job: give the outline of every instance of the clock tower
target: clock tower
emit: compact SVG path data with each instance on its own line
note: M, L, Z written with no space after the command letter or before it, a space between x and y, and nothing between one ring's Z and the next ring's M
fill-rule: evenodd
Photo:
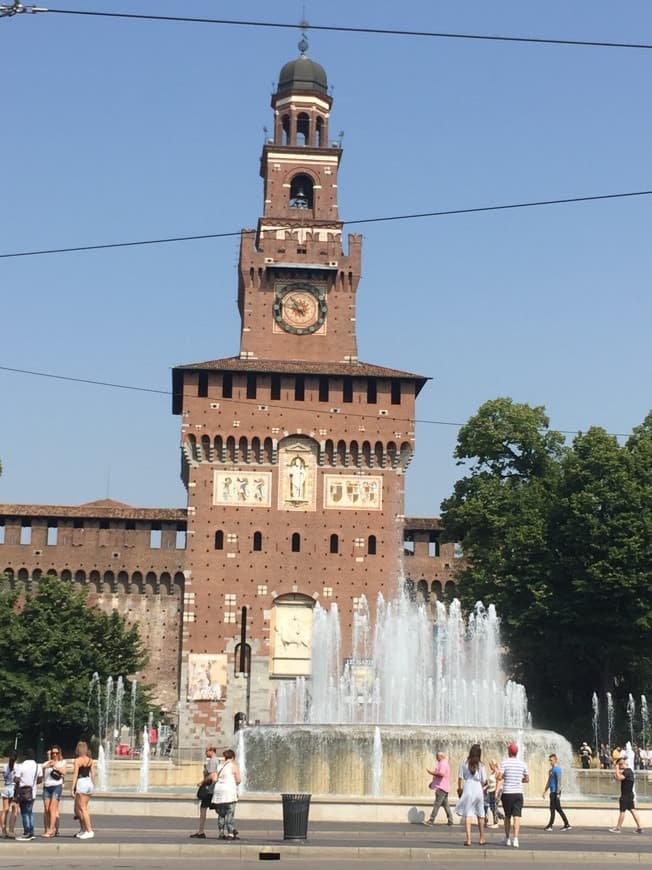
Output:
M361 236L349 236L349 253L342 249L342 225L338 212L338 173L342 152L340 143L329 140L329 126L332 98L328 95L325 69L306 56L307 43L304 37L299 46L302 55L283 66L272 102L274 117L273 137L264 145L260 170L264 183L264 208L256 232L243 232L240 254L239 305L242 322L240 357L244 359L269 358L278 360L333 361L348 363L358 360L355 327L355 295L360 278Z
M404 474L414 452L414 401L427 378L358 360L355 304L360 275L362 239L349 234L345 251L337 196L342 144L328 136L332 103L324 68L308 57L305 36L299 44L300 56L282 67L272 102L275 128L261 155L264 202L256 230L244 230L241 236L238 296L241 324L240 355L175 367L173 374L173 411L182 415L182 476L188 491L188 523L179 706L179 746L197 750L208 740L226 743L232 739L234 720L271 721L279 687L299 676L309 679L315 654L312 633L314 607L336 604L343 615L342 657L349 657L351 617L364 595L373 608L379 590L392 595L398 580L403 546Z

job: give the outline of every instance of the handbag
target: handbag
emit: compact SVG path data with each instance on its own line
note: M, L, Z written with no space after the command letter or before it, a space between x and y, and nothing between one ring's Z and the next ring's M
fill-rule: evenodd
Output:
M434 790L437 788L437 785L435 784L435 780L434 777L428 785L429 789Z
M33 789L31 785L17 786L17 794L16 796L19 803L25 803L33 801L34 797L33 793Z
M62 775L59 771L54 768L53 767L50 771L50 776L52 779L57 780L57 781L62 779Z

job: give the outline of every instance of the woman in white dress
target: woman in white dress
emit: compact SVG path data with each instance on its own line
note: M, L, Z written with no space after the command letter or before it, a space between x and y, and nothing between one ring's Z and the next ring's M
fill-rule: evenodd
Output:
M479 845L485 845L484 832L485 813L484 806L484 789L487 783L487 779L485 767L481 762L481 748L479 744L473 744L470 749L468 758L460 767L458 777L458 800L456 806L456 813L464 819L466 837L464 845L471 846L471 835L472 817L476 816L479 832Z
M215 783L211 807L216 811L218 818L218 834L221 839L235 839L239 836L233 824L236 805L238 798L238 787L241 781L241 776L239 768L235 761L235 753L230 748L223 751L223 759L216 772L212 774Z

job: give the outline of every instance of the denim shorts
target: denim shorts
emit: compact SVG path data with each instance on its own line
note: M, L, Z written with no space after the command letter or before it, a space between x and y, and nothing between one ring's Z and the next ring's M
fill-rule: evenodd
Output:
M51 799L55 799L60 800L62 796L63 788L63 784L59 784L54 786L43 786L43 796L44 800Z

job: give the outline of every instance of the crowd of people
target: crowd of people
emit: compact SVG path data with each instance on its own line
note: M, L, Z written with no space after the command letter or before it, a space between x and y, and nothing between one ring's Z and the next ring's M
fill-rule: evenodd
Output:
M68 774L68 763L63 757L61 749L57 744L48 749L46 761L42 763L37 763L33 749L26 749L20 760L15 752L11 753L3 769L2 810L1 830L3 838L29 842L35 838L34 808L36 801L38 785L42 786L44 832L40 835L43 839L59 837L61 803ZM80 839L94 839L88 804L94 788L94 764L86 742L79 742L76 747L70 782L71 794L74 799L74 818L79 824L79 830L74 836ZM16 824L19 811L24 833L16 835Z
M459 765L455 813L463 820L465 833L464 845L471 847L473 823L477 824L479 845L485 845L486 827L504 825L504 845L519 848L519 837L524 801L524 784L529 782L529 771L526 763L519 755L519 745L512 743L507 746L507 756L499 763L492 759L486 766L483 762L480 744L471 745L467 758ZM627 754L619 751L615 764L614 778L620 783L619 814L615 827L608 829L613 833L620 833L627 813L631 814L636 826L635 833L643 833L641 821L635 806L634 769ZM444 810L447 825L454 825L454 817L449 802L451 787L451 772L445 751L439 750L436 754L436 764L426 772L433 778L428 785L435 793L432 811L423 824L434 826L440 809ZM556 754L552 753L548 756L549 770L542 796L549 799L549 819L544 831L553 832L557 813L562 820L562 832L571 831L571 825L561 804L563 773ZM584 767L582 747L580 747L580 759Z

